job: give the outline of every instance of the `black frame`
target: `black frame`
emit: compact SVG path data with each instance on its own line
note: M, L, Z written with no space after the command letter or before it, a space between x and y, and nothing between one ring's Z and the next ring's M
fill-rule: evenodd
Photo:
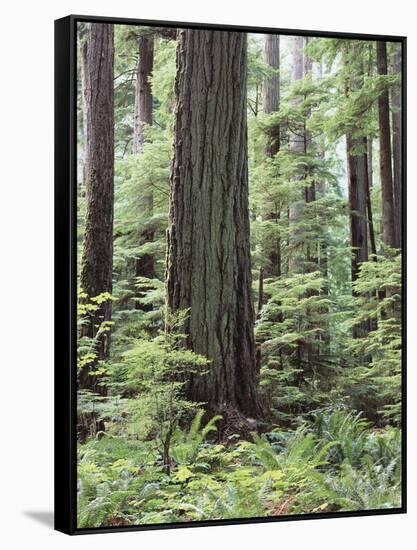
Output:
M55 486L55 529L69 535L127 531L132 531L255 523L265 523L297 520L396 514L407 513L406 466L407 461L406 422L407 397L406 360L406 181L407 174L406 157L406 52L407 38L402 36L363 34L211 24L73 15L55 21L55 258ZM402 47L402 133L403 191L402 206L403 212L402 227L403 245L402 268L402 504L399 508L342 512L330 512L299 514L277 517L248 518L228 520L214 520L99 528L76 528L76 517L77 462L76 453L76 325L76 276L77 272L76 255L77 119L76 101L77 97L77 50L77 22L96 22L116 24L182 28L227 30L252 33L311 36L375 41L380 40L400 43Z

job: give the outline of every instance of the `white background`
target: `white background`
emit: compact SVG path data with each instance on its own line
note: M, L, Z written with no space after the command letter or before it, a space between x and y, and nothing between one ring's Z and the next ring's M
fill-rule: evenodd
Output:
M53 20L71 13L185 21L192 21L302 29L408 35L408 140L408 205L417 204L415 163L417 147L414 129L416 125L417 85L416 49L417 45L416 18L411 1L319 0L205 0L153 0L145 2L121 0L41 0L37 2L9 0L2 7L2 22L0 34L1 116L1 150L0 235L1 240L0 355L1 411L0 422L0 541L5 549L30 547L47 549L88 548L130 548L177 549L270 548L309 549L389 549L414 547L417 518L416 505L416 388L415 349L417 294L416 275L416 216L410 207L408 235L409 348L408 352L409 430L409 514L405 515L236 526L71 537L52 531L50 518L53 502L53 444L53 297Z

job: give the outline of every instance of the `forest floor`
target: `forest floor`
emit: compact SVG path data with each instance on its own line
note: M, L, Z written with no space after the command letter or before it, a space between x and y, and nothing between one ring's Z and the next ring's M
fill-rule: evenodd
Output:
M261 436L253 434L251 441L241 440L237 434L221 442L207 440L215 433L215 420L203 427L199 413L187 433L177 429L171 441L169 464L162 464L161 442L157 439L141 440L120 435L120 425L114 425L106 432L78 446L78 527L99 527L280 516L312 513L397 508L401 506L401 431L397 428L371 429L368 423L352 411L337 410L331 413L319 415L311 425L304 424L292 431L275 430Z

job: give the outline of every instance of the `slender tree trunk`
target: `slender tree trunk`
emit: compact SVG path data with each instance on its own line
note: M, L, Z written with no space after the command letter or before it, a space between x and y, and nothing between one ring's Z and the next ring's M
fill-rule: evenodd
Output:
M349 135L346 138L347 146L348 186L350 230L350 245L352 249L351 271L352 283L357 280L361 263L368 261L368 234L367 211L368 170L366 150L366 138L362 137L353 137ZM369 322L365 322L353 327L353 337L358 338L362 337L369 331L370 327ZM352 287L352 293L355 297L355 292Z
M140 153L146 140L145 138L146 126L151 126L153 122L153 106L152 85L151 80L153 68L154 54L154 33L148 33L139 35L138 42L138 51L139 55L136 76L135 103L134 128L133 141L133 153L136 154ZM155 267L154 256L146 252L136 259L135 266L135 273L136 277L144 277L150 279L155 278ZM144 188L142 194L139 198L143 218L149 220L153 215L153 191L151 187ZM154 240L154 231L152 226L148 226L139 233L139 245L143 245ZM144 310L148 310L152 307L137 302L137 307ZM145 286L138 294L138 298L141 298L146 290Z
M389 101L388 90L384 90L380 95L378 99L379 130L380 148L380 170L382 197L382 233L384 244L391 247L397 247L394 212L393 177L392 177L390 124L389 115ZM382 76L387 75L387 61L386 42L379 41L376 43L377 57L377 66L378 74Z
M326 285L324 289L324 293L327 294L328 292L328 288L327 284L328 278L328 264L327 260L328 252L328 239L324 238L318 246L318 264L324 276L325 282L326 280ZM315 191L319 198L323 198L327 194L327 189L326 180L323 178L315 182ZM322 162L325 158L324 145L320 142L318 154L318 157ZM323 76L323 68L322 63L318 63L318 79L321 80Z
M392 103L392 126L393 138L392 142L393 148L393 166L394 188L394 212L396 228L396 240L398 248L402 246L402 132L401 113L402 107L401 88L393 90L391 99ZM392 62L392 72L395 74L401 74L401 46L395 46Z
M369 185L368 176L367 140L364 136L347 134L346 139L349 212L350 234L350 245L352 249L351 272L352 283L357 279L361 263L366 262L368 258L367 190ZM344 62L352 64L353 74L345 85L345 94L347 98L351 92L360 89L363 84L364 69L362 61L358 61L359 51L354 43Z
M263 97L263 109L265 114L269 114L278 111L280 106L280 76L278 71L280 70L280 39L279 35L273 35L269 34L265 35L264 52L264 61L267 66L274 70L274 73L265 77L263 85L264 92ZM265 152L268 157L274 157L280 148L280 127L278 123L271 128L268 141Z
M352 248L352 261L351 265L352 281L357 280L360 264L368 260L368 248L367 207L367 202L366 198L368 185L368 175L366 151L366 139L362 137L354 138L349 134L346 139L347 145L348 190L350 226L350 245Z
M84 172L86 195L85 229L81 264L80 285L89 298L93 298L103 293L112 293L114 177L114 107L113 72L114 58L113 25L92 23L90 27L83 55L83 96L85 139L85 167ZM78 389L88 389L106 395L106 389L100 382L100 378L89 373L95 368L97 360L108 358L110 337L108 331L97 332L101 323L110 321L112 308L110 299L100 304L98 310L90 314L81 331L81 335L95 339L96 361L84 367L79 373ZM105 427L101 422L100 429Z
M193 376L188 386L188 398L206 402L210 411L222 411L227 407L253 417L260 413L257 391L254 330L254 309L252 300L249 229L247 152L246 91L247 83L247 46L245 33L220 31L184 30L179 33L177 52L176 104L168 240L167 275L167 304L170 311L189 310L189 317L183 329L187 337L187 347L211 359L210 372L205 376Z
M291 256L289 263L289 269L293 272L302 271L304 263L302 242L300 242L299 230L297 226L303 215L305 202L305 189L300 188L297 199L292 202L289 211L289 220L291 236L290 240ZM293 39L292 81L297 81L302 80L304 71L303 57L304 37L296 35ZM289 142L289 150L295 154L305 153L306 149L305 128L298 127L290 131ZM305 178L299 176L294 179L294 183L298 188L300 180Z
M144 129L146 125L152 125L153 119L152 96L152 89L151 78L153 69L154 49L154 33L150 33L143 35L139 35L138 42L138 49L139 55L136 76L135 103L133 146L133 154L139 153L145 141L145 134Z
M265 77L263 85L263 109L265 114L269 114L278 111L280 107L280 77L279 73L280 65L280 39L279 35L270 35L265 35L264 50L264 63L274 70L274 73ZM281 274L281 241L277 227L278 234L274 243L270 246L268 245L269 252L268 257L269 262L265 269L265 277L279 277ZM265 149L265 155L269 158L274 158L280 148L280 124L275 124L270 130L267 136L267 143ZM266 219L274 220L278 224L281 212L276 203L274 208L267 214Z
M376 244L374 226L373 219L372 204L371 193L373 185L373 150L372 137L366 138L367 150L367 171L368 175L367 182L366 194L367 208L368 230L368 240L370 247L370 251L373 256L374 261L376 261Z

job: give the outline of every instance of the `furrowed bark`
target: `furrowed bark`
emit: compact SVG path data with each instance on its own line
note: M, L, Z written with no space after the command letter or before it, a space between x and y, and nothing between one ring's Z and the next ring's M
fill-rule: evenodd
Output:
M249 231L246 104L247 65L246 34L220 31L184 30L179 32L177 52L176 104L168 238L167 273L167 305L169 311L189 309L189 317L183 329L187 335L186 346L212 360L208 376L193 376L187 388L188 398L206 402L210 411L221 411L228 406L246 415L257 416L260 412L257 390L254 331L254 309L252 300Z

